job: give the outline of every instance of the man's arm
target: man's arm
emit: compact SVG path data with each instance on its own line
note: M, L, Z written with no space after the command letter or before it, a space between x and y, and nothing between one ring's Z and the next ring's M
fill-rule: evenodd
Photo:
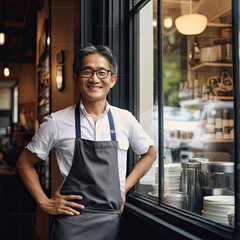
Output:
M127 178L125 184L125 190L123 195L122 198L121 212L123 212L124 204L126 199L126 195L129 190L136 184L139 179L143 177L151 167L153 163L156 159L157 158L157 154L156 150L154 146L151 146L148 151L147 153L143 154L139 160L134 167L132 171Z
M60 188L56 191L51 199L48 198L44 192L40 184L38 176L34 166L37 162L41 160L41 159L27 149L24 149L22 153L17 162L17 168L20 175L25 185L32 196L42 209L49 214L54 215L62 214L69 215L79 215L79 212L73 209L74 208L84 209L84 206L70 201L68 200L82 200L82 197L77 195L60 195Z

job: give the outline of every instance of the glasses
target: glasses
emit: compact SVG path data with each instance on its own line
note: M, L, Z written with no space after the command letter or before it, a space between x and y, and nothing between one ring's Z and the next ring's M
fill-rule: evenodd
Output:
M113 73L110 71L112 70L103 69L103 68L101 69L94 70L92 69L82 69L79 71L81 75L81 77L86 78L91 78L94 74L95 71L97 76L100 79L104 79L108 77L109 72Z

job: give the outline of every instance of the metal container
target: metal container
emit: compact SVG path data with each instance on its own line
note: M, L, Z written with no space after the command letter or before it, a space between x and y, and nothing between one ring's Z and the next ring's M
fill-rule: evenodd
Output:
M168 193L164 195L165 201L165 203L171 206L178 208L187 210L188 201L188 197L187 194L186 194L182 192L178 192L176 193Z
M202 163L201 168L201 178L202 194L203 196L220 195L234 195L234 163L232 162L210 162L206 163Z
M201 163L199 162L185 162L183 163L182 164L182 168L184 169L188 168L197 169L201 169Z
M201 171L204 172L217 173L215 172L222 173L234 173L234 163L232 162L206 162L201 164Z
M232 62L232 44L230 43L226 43L222 44L219 44L207 47L201 48L200 57L200 61L203 62Z
M189 157L188 162L192 163L195 162L205 163L203 162L209 162L209 159L205 158L196 157L194 158L190 158Z
M212 46L201 48L200 55L200 61L203 62L214 62L219 60L219 50L217 45L213 45L215 46Z
M183 163L182 166L183 166L182 170L181 181L181 185L180 190L188 195L188 204L187 208L188 210L193 212L200 213L202 204L201 205L202 200L201 193L201 188L198 181L199 177L198 172L200 168L201 164L202 163Z
M232 62L232 44L230 43L224 43L226 44L215 45L218 46L218 61L223 62Z
M234 191L227 188L212 188L208 186L204 187L202 187L203 198L205 196L215 196L228 195L232 195L230 196L234 195Z

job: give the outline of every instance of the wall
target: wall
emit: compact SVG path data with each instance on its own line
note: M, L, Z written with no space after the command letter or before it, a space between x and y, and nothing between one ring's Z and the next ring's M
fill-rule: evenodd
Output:
M52 102L52 112L59 110L74 104L75 102L75 90L76 86L72 78L72 67L74 55L74 0L67 1L61 0L51 0L52 7L51 5L51 72ZM65 89L62 91L58 91L56 85L56 81L57 57L56 55L59 50L65 50L65 61L64 65L65 69ZM52 152L51 173L51 192L54 193L62 181L62 178L59 172L54 152Z
M74 0L65 1L63 0L52 0L51 13L51 52L52 90L52 111L56 111L74 104L74 83L72 79L72 66L74 54ZM59 50L65 50L65 88L62 92L57 91L56 84L56 75L57 59L56 55Z

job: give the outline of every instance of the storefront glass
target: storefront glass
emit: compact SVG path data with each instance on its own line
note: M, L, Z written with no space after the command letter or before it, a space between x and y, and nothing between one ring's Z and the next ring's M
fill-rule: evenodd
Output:
M163 106L163 127L164 159L159 159L164 165L164 188L160 190L164 197L164 203L176 208L186 210L222 224L228 225L228 212L234 212L234 129L232 46L232 9L230 0L218 0L214 1L208 0L190 1L162 0L162 50L163 54L162 59L163 72L162 76L163 86L162 90ZM159 137L158 124L162 121L158 117L158 91L159 87L157 83L157 56L158 52L157 37L157 1L151 1L142 8L136 16L138 37L136 41L138 46L138 84L139 119L144 128L154 140L157 149ZM145 177L141 179L136 192L155 200L159 199L158 176L158 159ZM201 14L196 21L191 13ZM189 24L193 22L193 28ZM198 26L199 21L202 26Z

